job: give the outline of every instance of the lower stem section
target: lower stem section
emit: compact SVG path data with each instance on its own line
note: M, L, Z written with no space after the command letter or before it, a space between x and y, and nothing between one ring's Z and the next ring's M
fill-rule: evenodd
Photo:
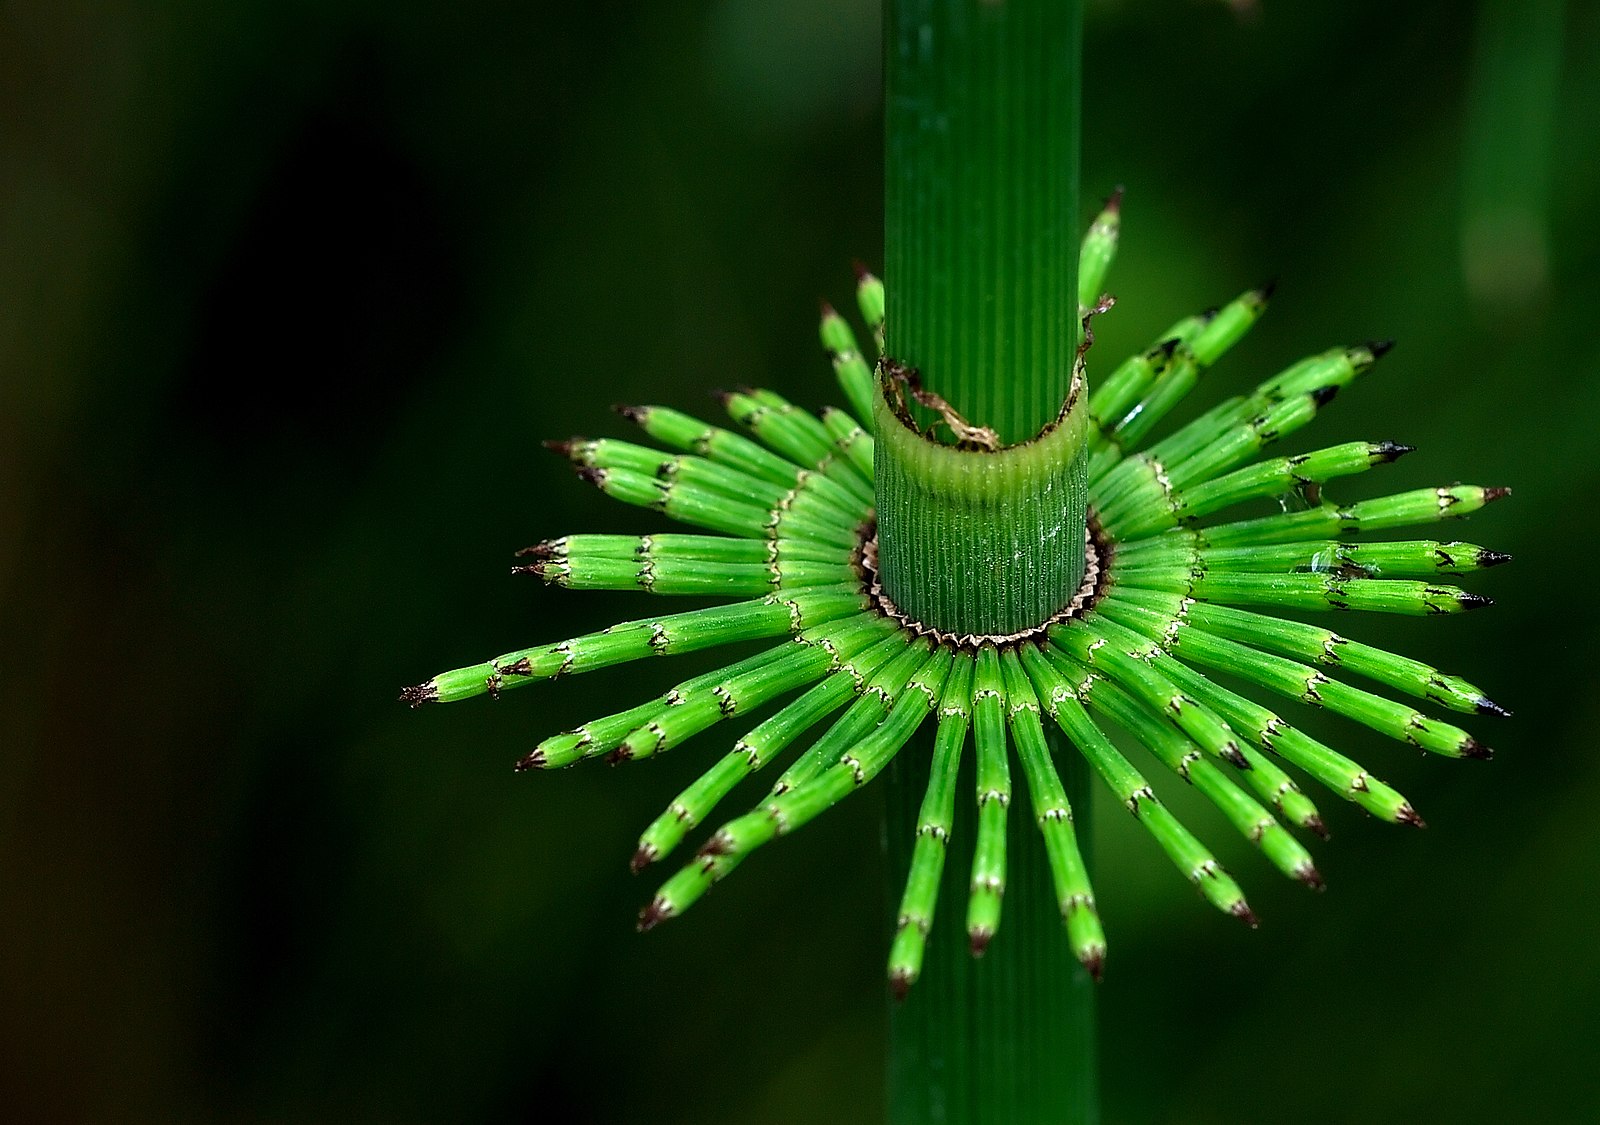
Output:
M1008 816L1008 886L1001 928L980 960L970 956L964 918L971 864L972 816L961 817L943 873L938 907L921 976L904 1001L892 1002L889 1071L889 1121L894 1125L1091 1125L1098 1121L1094 984L1071 951L1053 891L1042 840L1023 804ZM897 894L909 867L921 799L927 784L930 753L914 745L894 759L887 785L887 845L891 894ZM1089 798L1083 759L1052 741L1082 837L1087 841ZM971 754L964 760L958 792L974 792Z
M990 452L942 445L909 427L880 393L877 404L875 472L878 521L877 566L884 593L905 618L945 635L1006 637L1038 627L1071 602L1084 578L1087 489L1086 412L1078 380L1057 421L1028 442Z

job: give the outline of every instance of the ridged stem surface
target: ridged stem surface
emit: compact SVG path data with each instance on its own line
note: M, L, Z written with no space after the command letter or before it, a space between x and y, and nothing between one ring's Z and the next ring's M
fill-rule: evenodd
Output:
M966 423L993 430L1004 450L983 453L939 444L904 425L879 394L875 470L880 579L902 613L945 633L1009 634L1040 623L1070 602L1082 578L1086 510L1085 389L1067 413L1078 330L1078 193L1080 0L1015 0L1007 3L889 0L886 11L886 355L918 372L925 389L943 398ZM1098 1120L1093 986L1068 943L1041 836L1023 800L1007 819L1009 870L1002 924L980 960L969 955L963 919L972 871L973 805L958 810L922 975L891 1013L890 1120L898 1125L1077 1125ZM915 746L892 766L887 798L890 886L898 889L907 873L932 750ZM1087 769L1070 747L1053 739L1052 746L1083 835L1087 836ZM957 792L974 792L969 745ZM935 416L915 408L924 425Z
M973 424L991 427L1006 444L1027 440L1055 418L1069 388L1076 337L1081 3L1052 0L989 3L972 0L888 0L886 29L886 323L888 355L921 370L926 384Z
M905 999L891 1008L890 1121L895 1125L1086 1125L1099 1121L1094 983L1074 955L1054 897L1043 841L1022 800L1008 818L1007 883L1003 925L980 959L969 955L964 920L974 826L968 801L957 812L956 846L943 870L936 913L922 975ZM929 760L925 753L903 752L889 770L887 822L890 872L902 874L909 862ZM1076 764L1062 771L1081 835L1088 837L1088 773ZM974 781L969 752L956 791L970 795Z
M905 616L945 633L1007 636L1038 626L1071 602L1084 574L1087 491L1086 409L1079 394L1057 424L1036 440L991 453L968 451L937 443L905 427L880 397L876 419L875 490L879 515L878 566L885 593Z

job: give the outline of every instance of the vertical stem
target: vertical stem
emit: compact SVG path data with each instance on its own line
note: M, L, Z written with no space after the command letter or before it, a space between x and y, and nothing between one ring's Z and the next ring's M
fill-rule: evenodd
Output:
M888 354L922 371L928 386L949 401L970 423L992 427L1007 445L1029 439L1055 418L1069 387L1076 338L1080 105L1081 0L888 0L886 16L886 282Z
M1006 449L986 455L941 444L899 422L886 401L879 401L876 420L879 576L891 601L910 618L951 634L1009 635L1037 625L1072 601L1083 573L1087 484L1084 393L1072 380L1078 328L1077 223L1081 0L888 0L886 20L886 355L919 371L922 381L970 424L992 428Z
M888 0L886 14L886 229L887 355L919 370L924 383L973 425L990 426L1005 445L1029 444L995 454L943 447L904 427L881 400L876 421L880 577L897 606L915 618L946 632L1008 633L1035 624L1070 600L1082 575L1086 496L1082 442L1083 387L1068 411L1077 328L1079 88L1081 0ZM970 868L973 818L959 815L922 976L891 1015L890 1118L898 1125L1058 1125L1098 1120L1092 984L1069 950L1038 832L1022 806L1008 817L1010 870L1003 925L981 961L968 957L962 919ZM896 758L887 789L890 873L896 889L906 875L929 757L914 750ZM1057 756L1083 836L1087 836L1086 774L1080 759L1069 752ZM973 792L969 763L960 792Z
M1092 1125L1099 1120L1094 983L1074 956L1054 897L1042 839L1021 801L1008 818L1008 884L1003 925L980 960L969 956L964 921L974 819L969 801L959 810L953 848L942 874L937 910L922 973L904 1001L893 1002L890 1015L889 1118L892 1125ZM920 803L928 778L929 756L913 745L891 764L887 787L887 838L891 887L896 893L910 861ZM1058 757L1080 835L1087 846L1089 827L1088 773L1069 749ZM957 792L973 792L971 753L965 760Z

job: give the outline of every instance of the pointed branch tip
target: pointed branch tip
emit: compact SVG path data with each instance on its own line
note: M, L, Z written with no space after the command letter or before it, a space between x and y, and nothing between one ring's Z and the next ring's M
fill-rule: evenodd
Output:
M653 863L658 857L658 851L653 844L640 844L634 852L629 862L630 871L634 874L638 874L646 867Z
M889 986L895 1002L902 1002L907 998L911 986L917 978L905 969L895 969L889 975Z
M1509 487L1503 487L1496 486L1483 488L1483 497L1484 503L1489 503L1501 499L1510 495L1512 491Z
M969 931L969 944L971 955L975 958L982 957L993 937L994 933L990 928L980 926Z
M1493 758L1493 750L1469 737L1460 747L1461 757L1477 760L1489 760Z
M1306 863L1296 868L1294 875L1297 880L1312 890L1320 893L1326 890L1326 886L1322 876L1313 865Z
M1480 713L1502 718L1511 718L1514 713L1486 697L1480 697L1475 702L1476 710Z
M1370 340L1364 345L1371 354L1374 361L1380 359L1395 347L1396 341L1392 339Z
M1409 803L1405 803L1396 811L1396 819L1398 823L1409 825L1418 828L1425 828L1426 824L1414 808Z
M403 688L397 700L409 705L413 710L425 704L436 702L438 697L437 686L431 681L421 684Z
M669 919L675 914L671 904L658 895L639 912L636 930L640 933L646 933L653 929L662 922Z
M1253 930L1259 928L1259 920L1245 901L1241 899L1228 909L1228 913L1243 922Z
M1320 816L1312 815L1304 821L1302 826L1323 841L1331 840L1331 833Z

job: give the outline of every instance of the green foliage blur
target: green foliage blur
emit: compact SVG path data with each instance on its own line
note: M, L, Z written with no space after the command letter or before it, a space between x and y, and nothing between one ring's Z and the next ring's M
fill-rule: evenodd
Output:
M536 445L541 437L628 432L608 404L650 400L711 414L709 387L765 383L809 405L838 400L814 337L816 298L850 301L852 257L881 262L881 129L876 5L864 0L577 5L22 1L0 7L0 880L0 1107L14 1121L869 1123L881 1117L887 923L877 792L860 797L745 868L686 918L641 939L631 925L656 876L627 874L634 835L723 743L721 733L639 766L514 777L509 765L540 737L663 687L697 663L630 667L465 705L407 712L395 692L444 668L647 612L644 597L564 593L506 574L513 549L570 530L648 531L656 520L603 501ZM1275 308L1195 398L1208 403L1316 348L1391 335L1401 346L1294 446L1391 437L1422 449L1362 488L1505 483L1516 497L1444 532L1518 556L1476 583L1499 607L1452 620L1340 620L1337 627L1468 675L1518 715L1469 725L1501 753L1493 764L1430 761L1355 726L1307 722L1411 795L1431 827L1408 833L1321 797L1336 840L1315 850L1331 890L1319 898L1279 877L1215 817L1193 812L1264 918L1255 934L1207 909L1109 800L1096 811L1097 886L1112 947L1101 1000L1107 1122L1490 1122L1591 1120L1600 1092L1600 899L1587 891L1600 856L1594 603L1581 562L1596 554L1600 343L1600 8L1589 4L1121 2L1094 5L1087 36L1084 215L1119 182L1128 186L1117 307L1097 324L1101 364L1144 344L1173 319L1277 275Z

